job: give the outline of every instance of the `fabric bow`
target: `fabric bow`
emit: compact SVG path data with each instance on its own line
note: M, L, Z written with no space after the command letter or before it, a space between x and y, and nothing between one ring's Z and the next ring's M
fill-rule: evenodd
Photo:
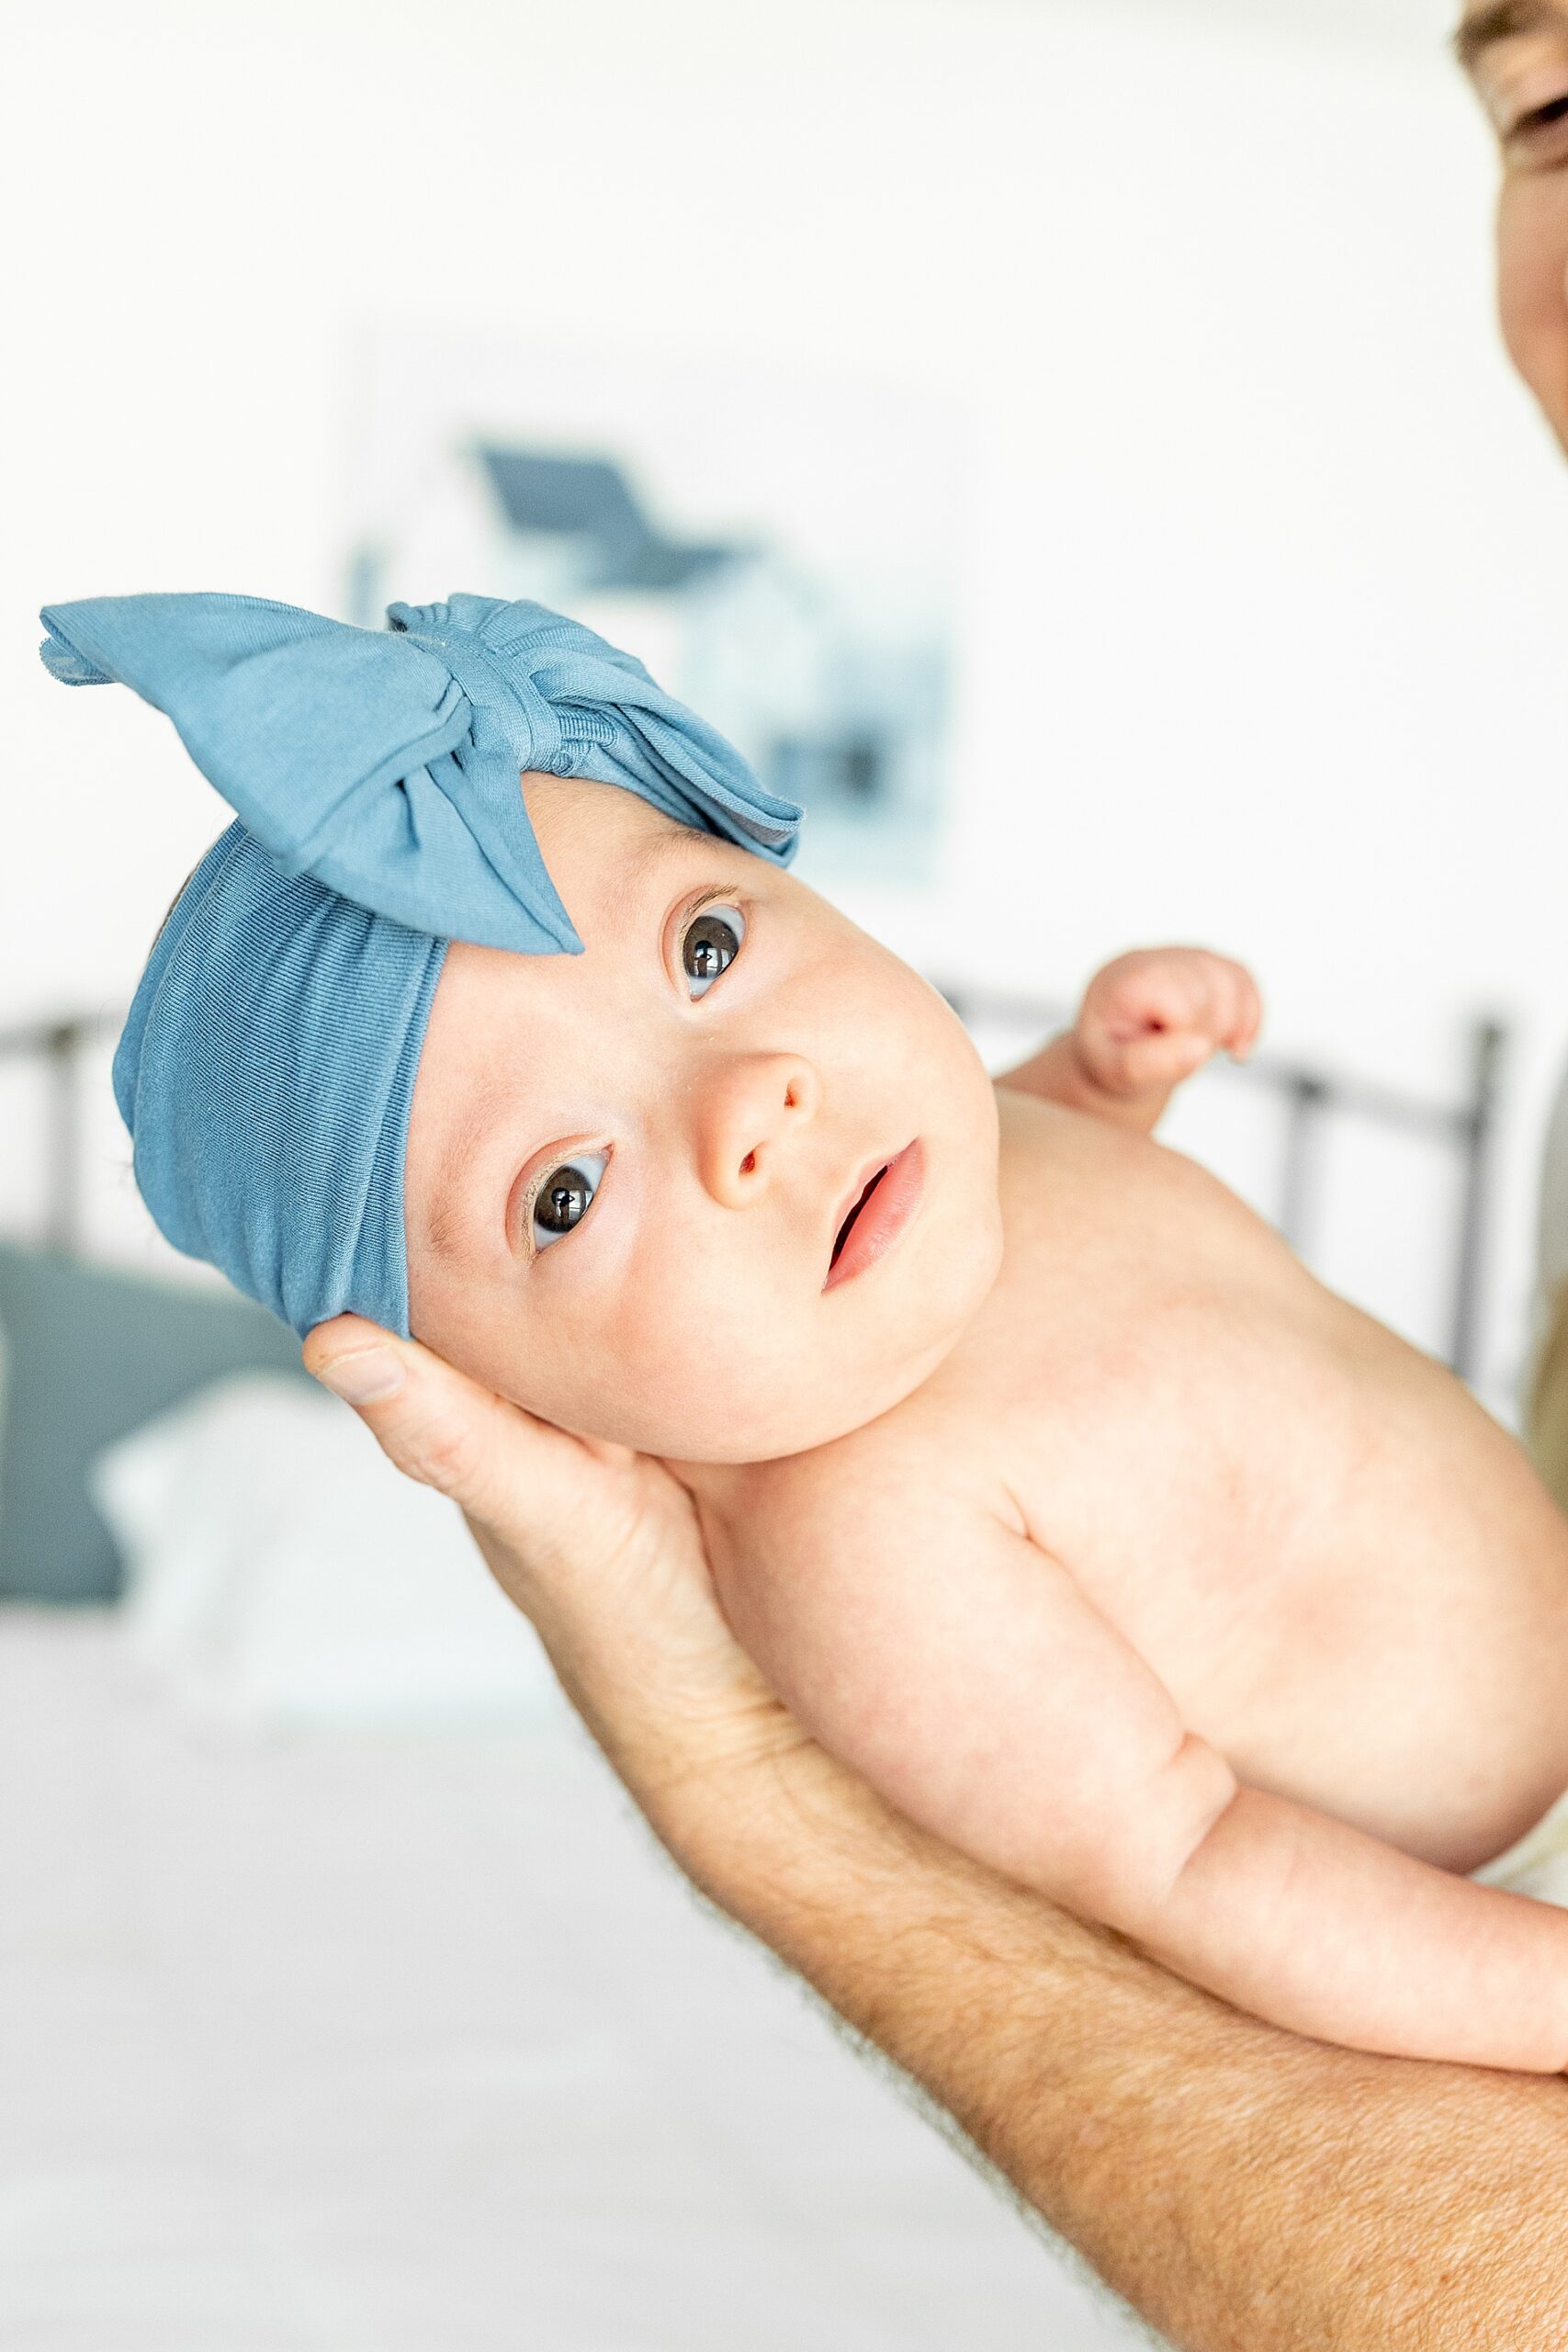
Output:
M523 771L592 778L637 791L679 821L720 834L781 865L794 854L802 810L767 793L718 731L658 687L642 664L579 624L536 605L460 594L439 605L391 605L387 632L370 631L270 600L213 594L95 599L45 607L42 657L52 675L70 685L123 682L171 718L197 764L286 875L310 874L357 905L428 934L530 953L577 950L581 944L544 866L520 797Z

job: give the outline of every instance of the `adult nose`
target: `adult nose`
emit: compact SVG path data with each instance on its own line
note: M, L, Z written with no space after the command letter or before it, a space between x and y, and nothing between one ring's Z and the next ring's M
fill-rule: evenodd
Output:
M731 1055L700 1081L696 1134L699 1172L705 1187L722 1205L741 1208L761 1197L787 1164L793 1148L808 1128L820 1099L820 1081L811 1063L793 1053Z

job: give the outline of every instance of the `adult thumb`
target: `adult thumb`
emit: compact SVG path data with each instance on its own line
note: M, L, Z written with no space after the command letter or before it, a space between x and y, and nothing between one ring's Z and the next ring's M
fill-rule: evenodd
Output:
M305 1370L355 1410L395 1465L404 1474L440 1491L477 1521L491 1521L503 1507L508 1487L515 1484L515 1448L536 1431L540 1443L547 1438L544 1429L413 1340L405 1341L361 1317L346 1314L312 1329L303 1344Z

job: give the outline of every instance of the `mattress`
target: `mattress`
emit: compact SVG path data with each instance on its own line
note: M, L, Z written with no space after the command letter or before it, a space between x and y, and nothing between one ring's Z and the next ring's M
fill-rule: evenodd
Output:
M562 1706L506 1730L263 1729L182 1713L131 1650L113 1611L9 1609L0 1627L0 2338L8 2352L1110 2352L1145 2339L849 2049L792 1979L691 1895Z

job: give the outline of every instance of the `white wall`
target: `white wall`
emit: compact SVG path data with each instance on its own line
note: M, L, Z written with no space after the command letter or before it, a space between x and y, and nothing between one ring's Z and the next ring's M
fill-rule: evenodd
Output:
M0 999L8 1016L124 998L171 892L221 820L160 721L121 695L64 696L35 665L33 612L45 600L156 586L227 587L330 605L337 597L355 350L371 322L443 324L561 347L764 365L920 387L959 402L970 421L974 483L963 579L962 820L939 907L862 895L854 909L917 959L1057 995L1126 942L1196 935L1251 957L1267 987L1276 1043L1428 1091L1458 1087L1463 1018L1494 1006L1520 1024L1506 1150L1507 1244L1490 1333L1488 1390L1501 1394L1521 1337L1535 1139L1568 1024L1562 910L1568 839L1558 780L1568 573L1558 554L1568 486L1495 346L1488 283L1488 149L1442 49L1438 0L595 0L595 6L276 0L264 11L86 0L11 29L24 97L2 166L17 257L8 267L0 670L8 725ZM1386 1234L1338 1245L1345 1278L1377 1295ZM1416 1329L1431 1311L1416 1261L1377 1301Z

